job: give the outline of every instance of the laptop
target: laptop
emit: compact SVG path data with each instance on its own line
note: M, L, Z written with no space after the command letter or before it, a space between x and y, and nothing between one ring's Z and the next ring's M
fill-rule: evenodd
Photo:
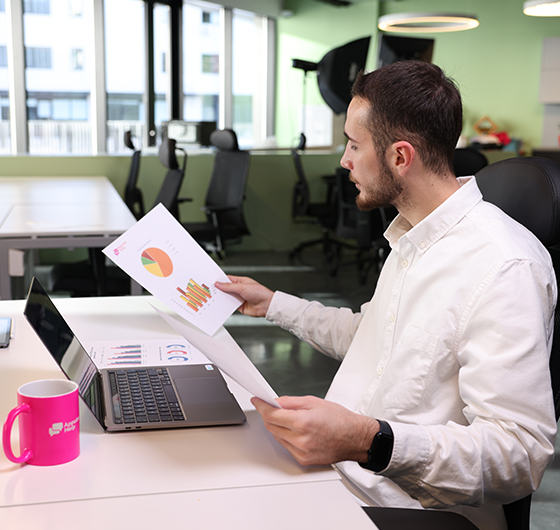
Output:
M239 424L246 422L245 415L229 389L218 368L212 364L191 364L180 366L150 366L98 368L85 350L37 279L33 278L27 298L24 315L45 346L67 377L78 384L80 396L103 428L107 431L131 431L136 430Z

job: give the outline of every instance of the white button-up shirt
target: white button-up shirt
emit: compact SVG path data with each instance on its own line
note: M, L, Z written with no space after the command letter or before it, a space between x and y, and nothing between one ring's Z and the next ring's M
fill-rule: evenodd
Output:
M494 206L483 201L474 177L459 179L462 187L414 228L399 215L385 233L393 249L384 265L372 300L356 314L349 309L329 308L276 292L266 317L292 332L325 353L343 361L326 397L360 414L388 421L394 433L394 448L389 466L380 474L369 472L354 462L342 462L336 466L353 492L367 504L400 507L450 508L465 515L481 528L505 528L502 505L536 490L547 465L553 457L556 426L548 366L557 293L555 277L548 252L531 233Z

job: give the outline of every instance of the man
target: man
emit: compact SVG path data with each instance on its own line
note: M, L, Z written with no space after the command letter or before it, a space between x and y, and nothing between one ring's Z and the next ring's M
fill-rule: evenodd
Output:
M548 253L532 234L492 205L484 202L474 178L455 178L452 167L453 153L462 128L462 109L459 91L437 66L415 61L402 61L359 77L355 84L345 126L348 143L341 163L358 189L357 205L364 210L393 204L400 213L385 233L392 250L382 270L372 301L355 314L348 309L330 308L268 289L250 279L232 277L232 283L217 285L224 291L238 294L245 301L239 310L246 315L265 316L327 354L343 361L324 400L312 397L280 397L281 410L256 399L252 400L269 430L302 464L335 464L349 489L367 505L448 509L462 513L481 529L505 529L502 505L535 491L554 452L556 429L548 365L557 292L555 278Z

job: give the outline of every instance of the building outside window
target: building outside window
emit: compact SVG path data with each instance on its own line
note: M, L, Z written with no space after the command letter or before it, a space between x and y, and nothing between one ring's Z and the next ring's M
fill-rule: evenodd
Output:
M219 121L219 100L220 86L218 77L221 32L219 12L219 7L214 4L204 2L184 1L183 6L183 116L186 121Z
M232 114L233 122L233 128L237 133L240 146L247 147L254 145L253 114L253 94L262 70L261 61L259 55L261 48L258 41L259 35L257 28L257 16L251 13L234 9L233 14L232 39L232 76L233 110Z
M25 47L25 62L26 68L33 68L52 69L51 48L33 47Z
M7 53L7 23L5 11L5 4L4 0L0 0L0 154L9 154L11 150L10 131L9 98L9 87Z
M70 68L73 70L84 70L84 63L85 59L84 54L84 49L72 49L70 57Z
M46 14L50 14L50 0L24 0L23 7L24 13Z
M81 0L24 0L23 5L23 41L25 97L17 96L15 105L27 121L15 124L17 151L35 154L88 154L94 152L125 153L124 133L130 130L137 146L141 148L146 126L146 93L145 4L143 0L107 0L103 1L104 51L93 54L93 8L99 8L100 3ZM254 141L255 93L262 84L263 68L254 63L262 60L257 50L262 47L258 32L260 16L200 0L183 0L182 105L179 118L188 121L212 121L219 127L234 127L243 147L251 147ZM156 142L160 143L162 129L171 116L170 35L170 8L157 2L154 6L154 75ZM6 28L5 0L0 0L0 154L11 153L10 128L9 59ZM100 62L96 71L93 61L98 60L103 57L105 70L105 94L98 91L92 108L92 85L97 87ZM231 74L229 86L221 78L224 63ZM92 109L100 109L96 111L97 131L92 131ZM22 135L24 125L28 133ZM219 105L221 100L227 111Z
M209 74L219 74L219 55L215 54L202 54L202 73Z
M91 16L86 12L80 17L75 17L70 14L67 2L61 0L54 2L31 0L24 3L23 23L25 54L25 80L27 92L27 117L29 149L30 154L90 154L92 150L90 114L90 72L87 61L87 55L90 44L90 25ZM45 31L45 25L49 26L49 31Z
M145 47L144 24L144 3L140 0L113 0L105 3L105 64L107 107L107 131L106 148L108 153L122 153L128 151L123 141L125 132L130 130L137 148L141 147L145 116L145 109L143 100L145 77L144 51ZM121 23L126 19L127 24Z

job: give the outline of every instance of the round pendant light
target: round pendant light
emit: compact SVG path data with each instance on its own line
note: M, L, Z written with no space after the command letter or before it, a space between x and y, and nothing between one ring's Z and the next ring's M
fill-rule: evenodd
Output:
M548 2L545 0L531 0L524 2L523 9L524 14L531 16L544 17L556 17L560 16L560 1L552 2Z
M436 33L460 31L476 28L479 24L478 19L472 15L443 13L401 13L380 16L378 22L378 27L381 31L403 33Z

